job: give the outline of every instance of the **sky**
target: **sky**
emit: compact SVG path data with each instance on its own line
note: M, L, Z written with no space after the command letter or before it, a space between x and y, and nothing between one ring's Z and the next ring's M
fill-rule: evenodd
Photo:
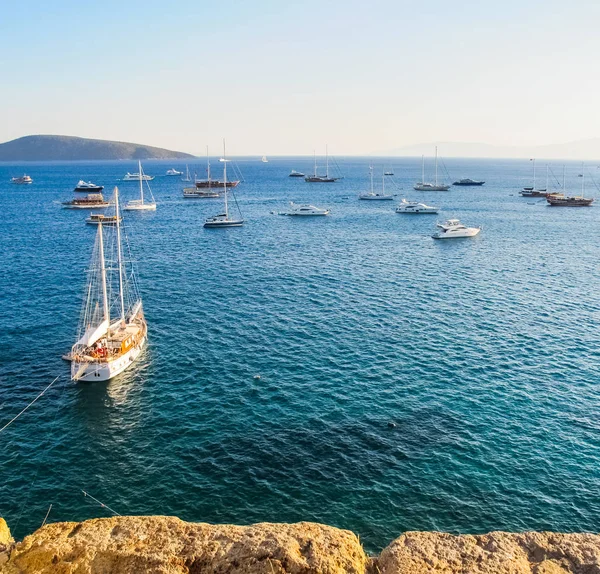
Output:
M293 1L278 0L205 2L201 0L143 1L0 0L0 142L36 133L57 134L135 142L203 155L208 144L216 153L225 137L230 154L282 155L323 153L326 142L332 155L379 153L423 142L450 141L522 146L552 144L600 136L598 55L600 51L600 1L469 0Z

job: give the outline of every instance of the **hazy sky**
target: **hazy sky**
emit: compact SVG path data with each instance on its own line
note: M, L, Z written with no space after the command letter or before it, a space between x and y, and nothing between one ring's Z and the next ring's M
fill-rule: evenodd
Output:
M600 2L575 0L465 1L458 0L320 1L287 2L283 0L205 2L201 0L87 1L0 0L0 111L0 142L33 133L51 133L131 141L202 154L207 143L216 152L222 137L226 137L231 154L308 154L323 150L326 141L332 154L359 154L392 149L411 144L438 140L523 145L553 143L600 136L600 71Z

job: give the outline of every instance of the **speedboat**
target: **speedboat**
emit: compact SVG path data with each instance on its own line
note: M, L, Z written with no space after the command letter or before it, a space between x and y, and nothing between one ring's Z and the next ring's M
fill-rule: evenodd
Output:
M297 216L324 216L329 215L330 211L327 209L317 207L313 205L307 204L295 204L294 202L290 202L290 210L286 212L281 212L280 215Z
M14 184L29 184L33 183L33 181L31 177L25 174L21 177L15 177L11 178L11 182Z
M297 170L292 170L289 175L289 177L296 177L300 178L301 177L305 177L305 174L301 172L295 171Z
M183 175L183 173L182 171L178 171L174 169L168 169L166 173L167 176L176 176Z
M394 172L392 171L388 171L384 172L384 175L387 176L393 176L394 174Z
M102 214L92 214L86 219L86 223L92 225L97 225L101 223L103 226L110 225L115 225L117 222L117 215L109 216ZM120 224L123 218L119 217L119 222Z
M98 193L99 194L89 194L85 197L76 197L71 201L67 202L63 202L63 206L68 209L80 209L101 208L105 208L109 206L109 202L105 200L102 194Z
M408 201L403 198L401 204L395 209L396 213L409 214L437 214L440 209L437 207L429 206L423 203L416 202L412 201Z
M195 187L188 187L183 189L183 198L216 198L220 197L220 193L216 189L210 190L211 189L205 190L199 189Z
M439 222L436 226L440 229L431 236L435 239L462 238L466 238L476 236L481 231L481 227L473 228L469 228L464 225L457 219L451 219L441 224Z
M465 178L454 182L453 183L452 185L457 186L480 186L484 185L485 181L483 181L473 180L469 178Z
M104 186L97 185L91 182L86 182L83 180L79 180L79 181L73 191L83 192L87 192L92 191L99 192L103 190Z
M140 177L142 181L151 181L155 178L154 177L146 174L134 173L129 173L129 172L123 177L123 181L140 181Z

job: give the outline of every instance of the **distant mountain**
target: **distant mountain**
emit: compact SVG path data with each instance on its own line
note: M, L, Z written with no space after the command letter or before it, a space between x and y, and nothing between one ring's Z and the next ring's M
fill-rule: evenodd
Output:
M600 138L595 138L565 143L533 146L500 146L482 143L468 142L436 142L406 146L392 150L382 151L376 155L393 156L419 156L423 155L430 156L434 155L434 146L437 145L440 156L446 157L497 158L530 158L580 160L600 160Z
M30 135L0 144L0 161L35 161L68 160L104 160L159 159L192 158L190 154L149 146L132 143L54 135Z

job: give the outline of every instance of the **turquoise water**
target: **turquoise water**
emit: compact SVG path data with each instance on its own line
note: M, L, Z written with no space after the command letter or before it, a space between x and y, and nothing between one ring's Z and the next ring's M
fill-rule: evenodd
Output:
M484 228L479 238L439 243L430 238L437 217L395 215L389 202L359 202L355 196L367 187L369 158L341 161L345 179L333 184L310 184L286 176L292 168L310 172L310 159L287 159L238 162L246 179L236 193L248 223L239 229L205 230L202 219L221 210L220 200L183 200L178 178L157 177L152 184L159 210L126 216L149 328L150 345L136 367L109 383L71 384L61 355L73 344L95 228L83 224L84 213L59 208L80 177L110 186L135 164L129 162L0 165L0 199L4 213L0 234L0 427L13 417L59 374L64 377L0 436L0 512L18 537L39 527L51 503L50 520L77 520L111 514L80 493L83 489L122 514L174 514L186 520L231 523L313 520L356 531L369 550L379 549L404 530L429 529L474 533L498 529L596 530L600 508L599 273L600 208L558 209L516 194L529 175L530 163L498 160L447 160L452 176L486 179L484 188L454 188L448 193L417 193L408 189L420 176L420 160L395 160L397 194L442 206L443 214ZM275 216L291 199L331 207L332 217L303 220ZM147 173L160 174L183 163L146 162ZM12 186L8 179L25 171L36 180L31 187ZM135 182L119 186L125 199L135 196ZM576 187L578 167L568 167L568 181Z

